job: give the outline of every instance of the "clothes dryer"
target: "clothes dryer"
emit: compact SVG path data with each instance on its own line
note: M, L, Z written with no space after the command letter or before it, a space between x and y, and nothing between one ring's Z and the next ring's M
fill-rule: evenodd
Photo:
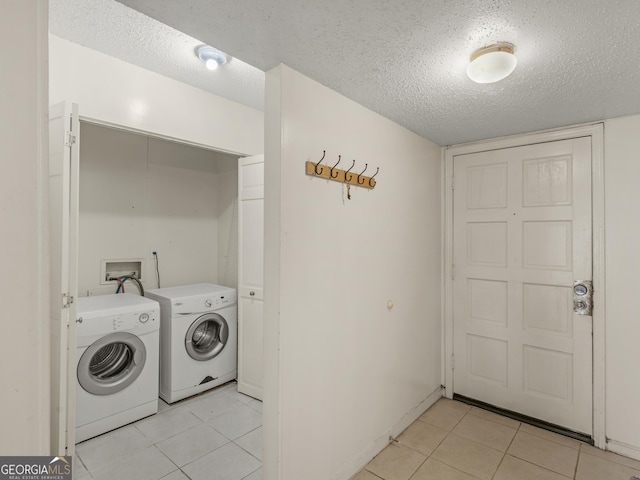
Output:
M168 403L172 403L235 379L237 374L237 309L235 289L207 283L165 288L146 291L145 296L159 302L161 309L160 354L160 397Z
M90 297L82 297L77 299L77 351L76 442L80 442L158 412L159 343L160 311L157 301L136 295L125 293Z

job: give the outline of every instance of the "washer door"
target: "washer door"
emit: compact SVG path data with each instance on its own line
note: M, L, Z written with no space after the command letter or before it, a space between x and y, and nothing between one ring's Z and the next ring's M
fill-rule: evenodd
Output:
M191 358L198 361L206 361L215 357L221 353L225 347L229 336L229 328L227 322L221 315L214 313L208 313L197 318L191 325L186 333L185 342L186 351Z
M77 373L78 380L83 389L90 393L97 395L107 395L116 393L124 389L135 381L143 370L146 359L146 349L141 339L133 334L123 332L118 332L104 336L87 348L78 362Z

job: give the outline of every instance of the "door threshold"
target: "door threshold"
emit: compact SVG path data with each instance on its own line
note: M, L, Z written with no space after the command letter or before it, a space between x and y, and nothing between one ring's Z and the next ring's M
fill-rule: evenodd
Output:
M594 446L594 441L591 435L573 431L561 426L515 412L497 407L493 405L454 393L453 400L459 401L463 403L483 409L521 422L571 438Z

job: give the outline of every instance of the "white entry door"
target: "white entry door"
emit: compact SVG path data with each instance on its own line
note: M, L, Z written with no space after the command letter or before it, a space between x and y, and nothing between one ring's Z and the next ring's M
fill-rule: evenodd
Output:
M592 435L592 316L574 314L573 299L574 280L592 280L591 173L591 138L580 138L464 155L454 156L453 289L454 393L555 424L577 432Z

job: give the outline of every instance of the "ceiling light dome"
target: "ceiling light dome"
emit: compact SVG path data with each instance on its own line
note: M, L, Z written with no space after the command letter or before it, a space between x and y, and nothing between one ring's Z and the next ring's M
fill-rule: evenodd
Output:
M517 60L514 54L514 45L507 43L500 43L476 50L471 56L470 63L467 68L467 74L471 80L477 83L493 83L503 79L510 75L514 70L517 64Z
M201 45L203 46L198 47L196 51L198 57L205 65L207 69L212 70L216 70L218 67L227 63L227 55L220 51L210 46L206 45Z

